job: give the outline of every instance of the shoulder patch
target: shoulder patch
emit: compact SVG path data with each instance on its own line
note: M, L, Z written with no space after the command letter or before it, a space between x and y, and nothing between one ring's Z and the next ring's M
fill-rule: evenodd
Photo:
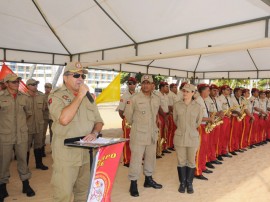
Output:
M48 105L50 105L52 103L52 99L51 97L48 101Z

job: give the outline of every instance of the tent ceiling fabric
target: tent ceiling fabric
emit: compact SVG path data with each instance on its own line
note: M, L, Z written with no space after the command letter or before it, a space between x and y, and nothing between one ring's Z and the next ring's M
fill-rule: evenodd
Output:
M156 55L163 55L188 49L193 50L206 48L248 43L268 38L270 33L270 7L260 0L203 0L124 0L31 0L0 0L0 21L2 28L0 35L0 60L3 61L50 64L63 65L71 60L77 60L88 63L95 63L99 61L109 61ZM96 66L92 67L120 71L138 72L183 77L214 78L264 78L270 76L270 46L265 46L248 49L244 47L240 50L207 54L187 55L179 57L141 61L134 61L119 64Z

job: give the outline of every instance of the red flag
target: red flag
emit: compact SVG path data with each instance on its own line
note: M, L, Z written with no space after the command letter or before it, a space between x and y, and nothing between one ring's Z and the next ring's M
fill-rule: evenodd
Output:
M7 74L11 74L11 73L15 74L14 73L5 63L3 63L2 68L0 74L0 80L1 80L5 78ZM19 87L19 91L26 93L28 90L24 82L22 81L21 80Z
M96 162L94 170L93 177L90 188L88 197L87 202L93 201L94 202L111 202L111 193L114 180L118 166L125 142L121 142L113 145L111 145L104 147L99 148L97 153L96 156Z

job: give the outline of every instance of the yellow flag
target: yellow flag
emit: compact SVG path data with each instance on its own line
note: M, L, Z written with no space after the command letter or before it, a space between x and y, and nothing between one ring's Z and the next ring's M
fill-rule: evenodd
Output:
M115 78L102 92L96 99L96 104L119 101L120 99L120 74L122 73L119 73Z

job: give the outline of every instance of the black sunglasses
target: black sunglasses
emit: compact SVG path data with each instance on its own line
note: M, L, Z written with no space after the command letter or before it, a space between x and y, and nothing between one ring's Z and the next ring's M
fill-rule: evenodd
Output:
M132 82L128 82L128 85L136 85L136 83Z
M9 81L10 83L15 84L17 84L21 81L15 80L17 81Z
M32 86L37 86L37 84L28 84Z
M86 77L86 75L84 74L79 74L75 73L77 74L68 74L71 75L75 78L77 78L81 77L83 79L87 78Z

